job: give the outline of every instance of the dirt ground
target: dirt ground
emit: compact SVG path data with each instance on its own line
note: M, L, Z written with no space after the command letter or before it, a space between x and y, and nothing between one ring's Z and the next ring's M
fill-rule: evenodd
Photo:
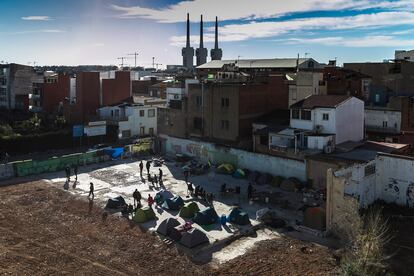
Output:
M206 265L197 265L190 261L188 257L178 252L175 246L165 244L157 237L149 233L142 232L138 226L124 219L111 216L103 220L101 208L41 181L0 188L0 275L48 275L52 274L75 275L154 275L320 275L328 275L335 267L330 250L307 243L287 238L261 242L257 247L247 253L216 268Z

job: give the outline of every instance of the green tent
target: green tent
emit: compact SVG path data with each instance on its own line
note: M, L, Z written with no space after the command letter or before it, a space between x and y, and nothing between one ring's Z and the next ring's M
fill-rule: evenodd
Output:
M194 217L195 213L199 211L199 209L198 205L194 202L189 202L191 203L188 203L180 209L179 216L185 218L190 218Z
M144 207L142 209L144 212L148 222L150 220L156 219L156 216L152 208L148 206Z
M148 206L141 208L136 210L135 214L134 215L133 220L138 223L143 223L156 218L156 216L153 210Z
M145 213L142 209L137 209L133 217L133 220L138 223L142 223L147 221L147 219Z

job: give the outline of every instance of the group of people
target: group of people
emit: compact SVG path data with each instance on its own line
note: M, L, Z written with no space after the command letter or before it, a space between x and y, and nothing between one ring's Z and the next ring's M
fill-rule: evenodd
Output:
M146 162L147 177L149 182L151 182L152 186L154 187L158 185L159 183L159 186L162 186L163 182L163 172L161 168L159 168L159 170L158 177L155 173L152 177L150 173L151 162L152 161L148 160ZM139 164L140 174L141 178L143 178L143 173L144 165L142 159Z
M200 185L198 185L194 188L193 184L190 182L188 182L187 185L187 195L190 195L196 198L200 198L203 199L210 204L212 204L214 197L213 193L209 193L204 190Z
M65 169L65 171L67 182L70 182L71 170L70 166L66 166ZM75 177L75 182L77 181L78 177L78 165L76 164L74 165L73 166L73 170Z

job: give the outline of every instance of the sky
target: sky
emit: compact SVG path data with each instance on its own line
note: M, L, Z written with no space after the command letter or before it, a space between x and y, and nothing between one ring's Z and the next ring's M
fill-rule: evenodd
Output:
M168 0L0 0L0 62L12 62L26 64L35 62L39 65L82 65L89 64L120 65L121 61L118 57L128 57L125 61L126 65L134 66L133 52L138 52L137 65L151 67L152 57L161 64L182 64L181 49L185 42L185 26L186 14L190 12L191 28L191 46L197 49L199 42L199 20L202 13L204 21L204 42L206 48L211 49L214 42L214 20L217 15L219 19L219 45L223 50L223 59L274 58L305 56L313 58L324 63L331 59L337 59L340 64L346 62L380 61L393 58L395 49L414 49L414 0L211 0L194 0L190 1Z

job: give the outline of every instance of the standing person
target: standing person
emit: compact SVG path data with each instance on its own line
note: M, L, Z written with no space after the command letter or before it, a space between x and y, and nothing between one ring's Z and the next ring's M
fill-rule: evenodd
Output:
M159 180L160 186L162 182L163 172L161 168L159 168Z
M149 160L147 160L146 165L147 173L149 176L151 161Z
M155 186L153 187L158 186L158 179L156 174L154 174L153 178L155 185L152 186Z
M136 206L138 208L141 204L140 205L141 196L140 192L136 189L135 190L133 193L134 202L134 206Z
M154 200L150 194L148 194L148 200L147 198L148 205L151 209L153 204L154 204Z
M143 164L142 159L139 164L140 174L140 175L142 179L143 168Z
M247 190L247 196L249 200L252 198L253 188L251 183L249 181L249 184Z
M75 164L74 167L75 181L77 181L78 177L77 178L78 172L78 164Z
M91 181L90 183L90 186L88 198L90 198L91 194L92 195L92 199L94 199L94 185Z
M67 165L65 169L67 181L70 182L70 167L68 166Z

